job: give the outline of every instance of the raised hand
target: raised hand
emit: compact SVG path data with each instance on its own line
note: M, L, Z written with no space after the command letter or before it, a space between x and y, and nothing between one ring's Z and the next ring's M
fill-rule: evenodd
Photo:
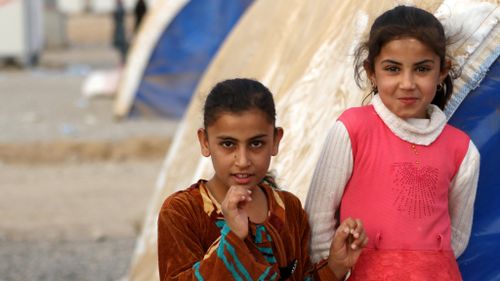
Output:
M221 208L227 224L230 228L237 236L243 240L247 237L248 233L248 225L249 217L247 212L245 209L246 204L252 200L252 190L247 186L234 185L236 186L231 186L227 192L225 197L221 204Z
M350 269L354 266L362 251L362 248L368 243L368 238L364 230L361 220L357 219L347 218L340 224L335 233L330 249L328 261L328 265L338 278L339 280L343 278Z

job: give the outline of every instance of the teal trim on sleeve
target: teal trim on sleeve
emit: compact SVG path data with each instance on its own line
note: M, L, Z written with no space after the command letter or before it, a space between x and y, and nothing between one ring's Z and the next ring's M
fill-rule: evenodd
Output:
M265 281L266 279L266 277L268 277L270 273L270 271L272 267L267 267L266 271L259 277L258 281ZM278 277L278 273L277 272L273 272L275 273L267 280L274 280Z
M264 254L268 254L271 255L273 254L273 250L272 248L264 247L257 247L260 252Z
M217 250L217 256L221 259L228 270L232 275L235 280L244 280L253 281L250 275L244 266L240 261L233 246L226 240L226 237L230 231L230 226L224 225L221 231L221 237L219 246ZM226 252L231 256L234 261L235 265L234 265L228 260L226 256ZM238 270L243 275L243 279L238 272Z
M225 224L226 224L225 220L217 220L215 223L218 228L221 229L222 229Z
M256 228L256 235L255 242L258 243L262 243L263 241L263 234L267 234L267 232L264 225L257 225Z
M200 281L204 281L204 280L200 272L199 273L200 261L196 262L193 266L193 267L196 279Z
M275 257L273 256L268 257L270 256L264 256L267 262L271 264L273 264L277 263L277 261Z

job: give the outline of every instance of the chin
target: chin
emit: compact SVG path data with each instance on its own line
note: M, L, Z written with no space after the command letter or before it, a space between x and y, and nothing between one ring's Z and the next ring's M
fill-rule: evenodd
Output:
M402 119L415 118L419 118L417 113L415 112L410 112L406 110L402 111L400 111L394 114L396 115L400 118Z

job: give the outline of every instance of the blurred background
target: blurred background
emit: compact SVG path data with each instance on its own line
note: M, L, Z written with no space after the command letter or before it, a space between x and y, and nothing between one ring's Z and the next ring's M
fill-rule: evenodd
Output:
M57 1L53 0L0 0L0 262L0 281L29 280L118 280L126 275L132 254L163 158L178 123L178 118L125 118L119 121L113 114L113 97L117 90L117 76L123 67L122 54L116 46L133 40L136 21L134 10L139 0L123 1L123 34L123 42L115 43L117 0L86 1L82 0Z
M500 280L498 265L499 238L498 179L495 168L499 158L500 122L499 114L500 34L500 11L497 0L379 0L375 1L289 0L255 1L244 0L0 0L0 281L39 280L158 281L156 254L156 220L158 211L165 197L211 173L210 161L200 156L195 130L201 125L201 112L204 96L216 82L237 76L255 78L267 85L275 95L279 124L287 130L278 156L272 166L284 188L305 199L313 169L320 152L321 145L332 122L346 108L360 105L366 93L355 85L352 76L352 51L376 16L387 9L403 3L431 10L443 23L448 33L461 35L449 50L462 69L462 76L455 81L453 98L445 110L450 122L470 135L481 152L481 169L472 236L467 251L458 259L465 280Z

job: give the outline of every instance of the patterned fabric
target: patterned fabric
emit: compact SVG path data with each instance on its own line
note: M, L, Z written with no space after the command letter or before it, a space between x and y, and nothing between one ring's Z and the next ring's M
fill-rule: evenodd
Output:
M349 281L419 281L442 280L450 281L451 280L462 280L454 255L451 251L414 251L394 250L386 251L382 250L364 249L356 265L356 269L352 271Z
M309 228L306 215L298 198L288 192L277 189L271 179L267 179L259 185L267 196L269 213L267 220L261 224L250 223L249 236L244 240L239 239L226 224L219 204L206 188L206 181L202 180L185 190L175 193L165 200L159 215L158 226L158 260L161 280L313 280L337 280L324 262L315 266L310 263L308 252Z

